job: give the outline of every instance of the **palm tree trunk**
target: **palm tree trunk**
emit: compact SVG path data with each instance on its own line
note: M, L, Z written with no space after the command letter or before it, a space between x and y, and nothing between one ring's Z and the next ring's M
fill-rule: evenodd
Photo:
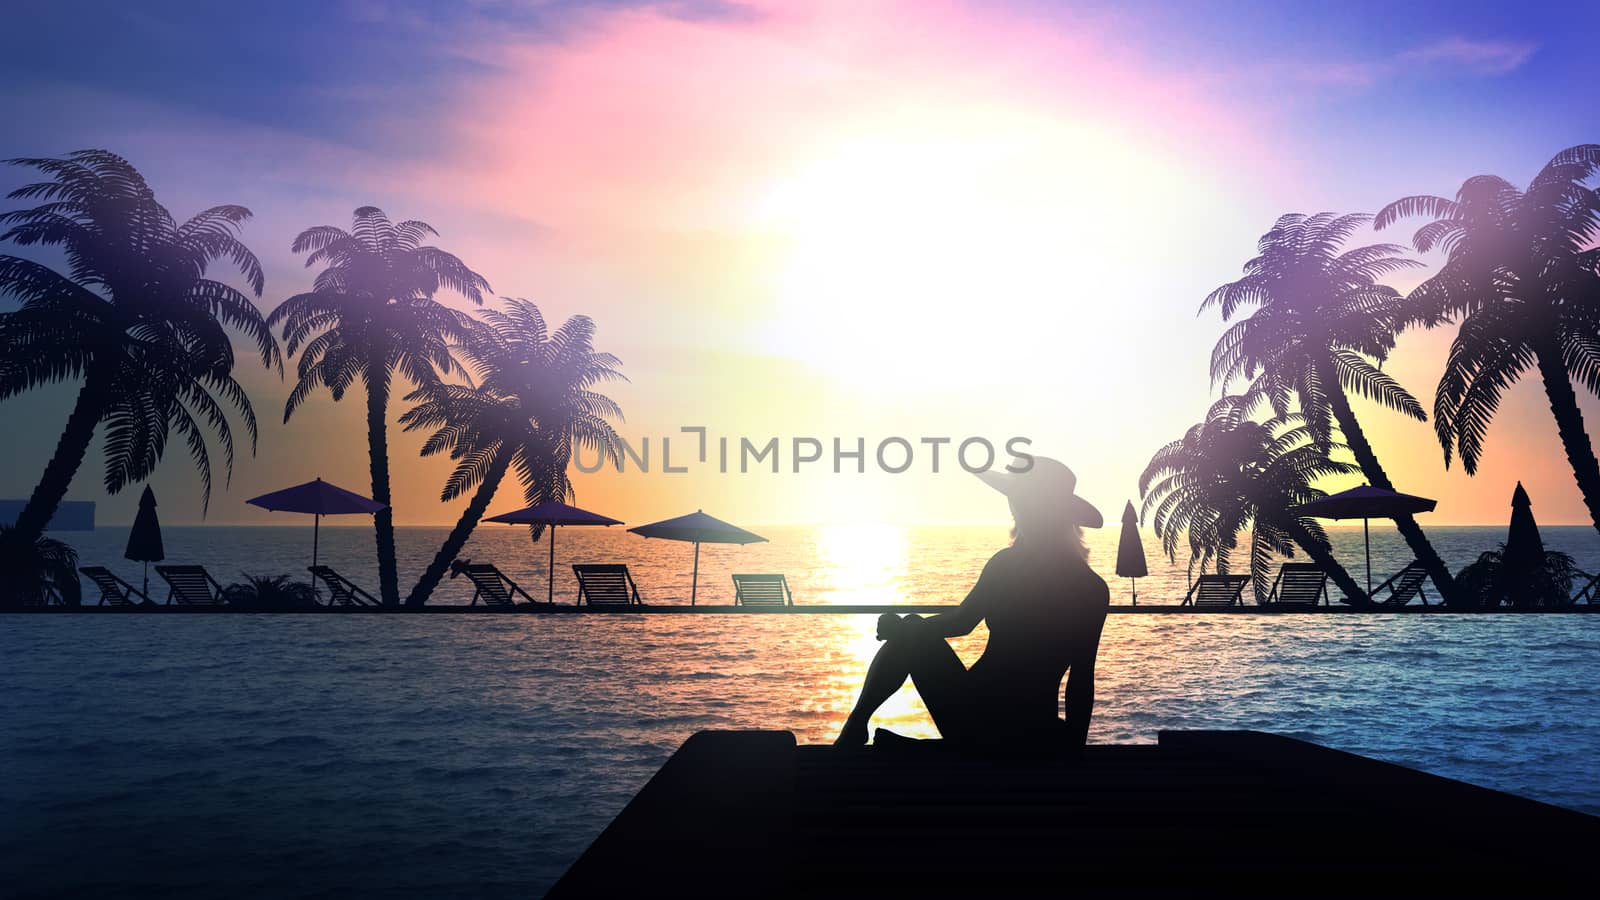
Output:
M1360 610L1371 606L1370 598L1364 590L1332 555L1327 545L1316 539L1314 535L1295 519L1287 518L1281 524L1296 543L1300 545L1317 565L1325 572L1344 593L1350 605Z
M512 453L510 448L504 448L494 461L460 517L429 566L412 590L406 600L406 607L419 607L423 606L467 541L484 514L508 468Z
M1319 373L1324 384L1331 386L1328 395L1334 417L1361 470L1372 486L1387 490L1395 490L1364 433L1337 379L1331 359L1321 367ZM1408 514L1395 518L1396 525L1415 557L1424 567L1447 604L1454 606L1458 599L1452 574L1442 559L1433 548L1422 529L1413 516Z
M1535 348L1535 354L1549 404L1558 426L1558 431L1580 492L1596 529L1600 531L1600 465L1585 427L1569 375L1554 341L1541 341Z
M387 366L380 360L370 363L366 375L368 394L367 416L372 499L385 505L374 516L376 544L378 558L380 598L385 606L399 606L398 583L389 467L387 452L386 415L389 386Z
M89 448L106 402L106 381L110 375L98 368L90 368L53 455L46 467L40 481L14 524L12 536L26 546L40 538L68 490Z

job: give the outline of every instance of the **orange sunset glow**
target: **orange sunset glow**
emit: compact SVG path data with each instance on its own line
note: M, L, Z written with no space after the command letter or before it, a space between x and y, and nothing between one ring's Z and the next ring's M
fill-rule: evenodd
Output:
M636 449L649 440L658 470L573 474L579 502L634 521L703 506L742 522L1002 523L1006 510L948 463L934 476L924 455L902 475L873 466L872 451L884 438L1029 438L1032 451L1072 461L1088 497L1107 513L1137 495L1136 477L1151 451L1177 436L1216 393L1207 378L1208 351L1224 323L1195 309L1212 288L1236 277L1259 236L1282 211L1373 210L1404 192L1444 191L1488 166L1532 172L1559 140L1459 146L1436 173L1341 152L1335 126L1313 124L1316 109L1382 100L1385 66L1353 66L1335 49L1290 69L1158 54L1153 12L1060 12L1045 25L1032 14L957 4L758 3L726 15L673 15L654 8L583 13L555 41L480 24L440 39L468 71L434 87L446 97L423 124L409 121L402 94L374 97L363 116L380 144L254 125L237 141L206 129L196 112L155 106L99 121L104 142L128 147L178 212L223 195L257 210L244 235L269 271L264 306L305 288L311 276L287 250L299 228L344 221L354 206L375 201L398 218L423 217L442 232L437 242L483 273L498 295L533 299L553 322L580 312L597 322L596 346L620 356L629 382L612 389L627 418L618 430ZM1434 523L1501 523L1510 489L1520 478L1550 524L1587 519L1537 385L1527 379L1508 394L1477 477L1444 466L1431 426L1355 401L1378 454L1402 488L1441 499ZM362 417L320 395L285 426L274 413L293 383L258 369L241 374L267 420L256 456L211 504L208 523L279 523L240 499L313 475L353 485L366 478ZM450 523L460 507L438 500L448 461L416 457L423 436L390 424L397 524ZM780 473L659 472L662 438L671 437L677 464L694 440L682 427L786 446ZM1406 332L1387 369L1429 405L1450 336L1447 330ZM1457 47L1434 63L1435 90L1510 76ZM200 521L200 504L179 463L167 462L154 479L173 521ZM101 501L104 522L130 520L135 497L101 495L93 479L79 478L72 495ZM832 472L833 439L867 446L867 473ZM53 425L17 437L15 458L42 458L54 441ZM809 435L829 452L793 473L786 445ZM1393 134L1382 156L1403 161L1422 136ZM0 493L23 496L34 472L13 466ZM407 24L375 6L362 13L388 28ZM235 160L226 170L192 163L220 152ZM1471 46L1496 66L1510 50ZM1424 270L1394 277L1401 290L1426 277ZM46 146L73 144L67 127ZM492 510L518 505L508 490Z

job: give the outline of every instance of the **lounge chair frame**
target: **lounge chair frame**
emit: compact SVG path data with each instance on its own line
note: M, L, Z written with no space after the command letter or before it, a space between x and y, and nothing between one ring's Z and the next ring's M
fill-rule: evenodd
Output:
M1600 573L1591 576L1580 572L1580 577L1587 579L1586 584L1575 593L1568 601L1569 605L1585 605L1589 606L1600 605Z
M115 607L130 607L138 605L132 601L132 597L138 597L144 605L153 605L153 601L140 589L118 576L107 568L99 566L89 566L79 568L80 573L91 580L101 592L99 605L104 606L108 604Z
M1320 605L1331 605L1327 584L1328 574L1318 565L1311 563L1283 563L1271 587L1268 599L1268 605L1289 609L1313 609Z
M1423 585L1429 576L1426 569L1421 562L1413 560L1371 591L1369 596L1374 604L1389 607L1399 607L1407 605L1413 597L1420 599L1424 607L1429 607L1429 600ZM1377 595L1386 589L1390 592L1388 597L1380 601Z
M222 597L222 587L208 572L204 567L199 565L167 566L157 565L156 572L170 585L166 605L202 607L224 607L227 603Z
M476 605L481 599L486 607L504 609L516 608L516 597L519 593L530 604L539 603L514 581L491 563L464 563L454 567L462 574L469 578L474 585L475 591L469 606Z
M329 567L320 566L307 567L313 578L325 584L330 592L328 601L325 605L329 607L340 606L357 607L368 606L375 607L382 606L381 602L352 581Z
M622 608L644 605L628 567L624 564L573 564L572 568L579 586L578 605L583 605L586 601L591 607Z
M1185 597L1182 606L1191 606L1198 609L1209 608L1226 608L1243 605L1242 592L1251 579L1249 575L1241 575L1203 574L1196 580Z
M784 575L780 574L733 574L732 579L735 586L735 606L781 607L794 605L793 597Z

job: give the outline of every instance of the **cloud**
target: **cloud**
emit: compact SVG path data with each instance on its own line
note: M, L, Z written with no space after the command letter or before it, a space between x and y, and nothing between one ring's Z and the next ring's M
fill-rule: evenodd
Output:
M1491 40L1476 40L1460 37L1452 37L1404 52L1397 57L1397 62L1406 65L1431 65L1444 66L1482 75L1503 75L1521 67L1533 54L1537 48L1532 42Z
M1368 88L1381 82L1421 72L1439 76L1461 75L1498 76L1507 74L1522 66L1537 51L1537 45L1531 42L1504 40L1477 40L1460 37L1451 37L1403 51L1385 59L1366 61L1304 61L1274 68L1274 73L1287 71L1300 82L1329 87Z

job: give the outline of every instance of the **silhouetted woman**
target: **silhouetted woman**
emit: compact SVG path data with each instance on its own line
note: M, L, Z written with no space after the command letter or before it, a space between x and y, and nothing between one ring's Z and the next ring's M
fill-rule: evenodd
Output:
M1025 473L987 472L979 476L1009 498L1015 524L1013 544L994 555L959 608L933 617L884 615L878 622L878 638L884 642L869 668L861 694L835 745L860 746L867 742L869 717L910 677L945 740L969 747L1000 749L1081 748L1085 743L1093 702L1094 665L1109 600L1107 584L1088 566L1081 528L1102 526L1100 513L1075 493L1075 476L1064 464L1039 456ZM968 670L945 639L970 633L981 621L988 622L989 638L982 657ZM1058 717L1061 680L1070 671L1065 697L1065 723ZM879 729L879 744L889 732Z

